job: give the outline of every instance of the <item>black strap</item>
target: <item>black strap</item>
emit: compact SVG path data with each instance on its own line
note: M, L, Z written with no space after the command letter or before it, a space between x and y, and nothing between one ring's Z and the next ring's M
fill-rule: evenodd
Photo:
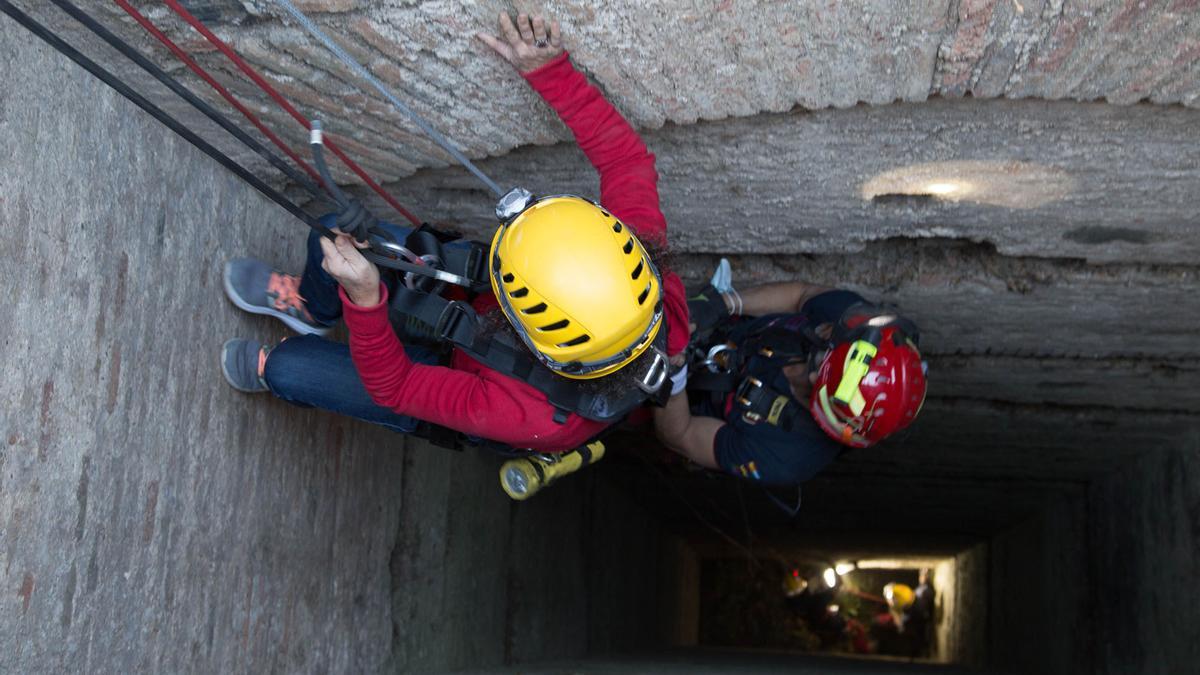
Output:
M792 431L807 414L801 403L788 392L782 392L754 377L747 377L738 387L731 412L739 413L745 421L751 424L769 424L788 432Z
M599 396L583 388L579 383L556 374L537 360L515 336L505 331L485 331L479 316L469 304L402 287L396 289L391 305L394 312L416 319L432 327L436 339L452 344L491 369L524 382L546 395L549 403L555 408L554 421L561 424L573 413L595 421L616 422L645 401L648 395L634 386L614 397ZM659 331L656 344L660 349L665 347L666 329Z

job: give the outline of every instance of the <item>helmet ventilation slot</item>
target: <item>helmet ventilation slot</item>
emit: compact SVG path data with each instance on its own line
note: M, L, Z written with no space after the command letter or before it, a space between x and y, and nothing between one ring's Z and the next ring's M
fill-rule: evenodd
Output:
M581 334L581 335L568 341L556 345L561 348L566 347L576 346L590 341L590 336L587 334Z
M530 293L527 287L522 287L511 292L509 297L516 298L521 298L526 296Z
M613 224L612 228L615 233L619 233L621 232L623 228L622 224L618 221Z
M631 274L631 278L636 281L640 276L644 268L644 260L639 262Z
M538 314L546 311L547 307L546 303L542 302L526 309L521 310L522 313L527 315L530 314Z
M626 255L630 254L633 250L634 246L632 237L630 237L624 245L623 250Z
M570 323L568 319L563 319L558 321L539 328L540 331L548 331L559 330L567 327Z
M651 288L651 284L648 283L638 298L638 304L641 305L645 302L650 292Z
M505 273L502 277L503 283L512 283L514 280L514 275L510 273Z

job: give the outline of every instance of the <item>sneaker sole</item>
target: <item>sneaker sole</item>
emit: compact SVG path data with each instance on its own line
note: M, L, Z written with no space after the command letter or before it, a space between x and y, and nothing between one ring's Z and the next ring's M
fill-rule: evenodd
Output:
M223 286L228 298L239 308L250 313L275 317L280 320L297 333L326 336L333 328L318 328L308 324L286 313L267 307L254 305L242 299L235 291L230 276L230 267L227 263L223 270Z
M226 341L223 345L220 354L221 364L221 371L228 384L237 391L250 394L266 392L270 390L265 388L249 389L245 388L238 385L227 369L227 361L228 351L231 344L238 340L235 338Z

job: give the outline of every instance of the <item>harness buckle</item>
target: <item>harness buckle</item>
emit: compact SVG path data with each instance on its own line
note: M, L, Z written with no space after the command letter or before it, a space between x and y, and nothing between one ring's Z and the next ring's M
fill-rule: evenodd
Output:
M668 377L669 361L665 353L659 348L653 346L649 347L654 352L654 359L646 374L637 380L637 387L647 394L655 394L659 392Z
M433 328L435 333L440 340L452 341L451 336L457 328L459 320L469 319L473 311L464 301L449 301L441 312Z
M758 379L752 376L748 376L740 383L735 395L735 402L744 409L742 416L746 421L752 424L756 424L763 419L762 414L755 412L752 408L753 404L750 398L756 391L762 389L763 383Z
M729 352L734 349L728 342L712 346L707 353L705 359L700 365L708 369L710 372L717 373L729 372L728 368L729 364Z

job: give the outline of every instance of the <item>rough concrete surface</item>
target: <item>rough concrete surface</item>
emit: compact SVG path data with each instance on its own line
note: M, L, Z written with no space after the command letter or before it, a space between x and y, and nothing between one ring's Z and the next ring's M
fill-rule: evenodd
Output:
M647 144L659 159L660 193L675 250L691 253L747 253L806 254L859 251L869 242L890 239L956 238L993 244L1002 254L1110 262L1192 264L1200 250L1190 227L1200 216L1199 171L1193 159L1200 151L1200 112L1179 107L1129 106L1033 101L938 100L922 103L774 114L686 126L669 126L646 134ZM480 163L501 185L522 184L535 192L598 195L596 175L578 150L568 145L523 150ZM491 201L471 176L456 168L422 172L394 186L393 192L425 218L449 221L470 231L489 226Z
M249 398L225 386L217 363L218 346L229 336L279 337L281 330L235 312L220 290L220 265L230 256L247 252L282 265L299 259L303 237L289 217L102 85L24 33L6 18L0 21L0 60L7 77L0 116L6 171L0 179L3 256L10 317L0 329L6 354L0 386L3 407L0 509L2 583L0 632L6 636L0 672L360 671L374 669L388 657L391 611L388 557L399 526L394 501L403 475L401 440L394 435L327 415L304 412L268 398Z
M500 154L524 145L565 139L564 130L498 58L472 36L479 30L494 30L497 11L544 11L562 20L566 47L639 128L790 110L925 100L932 96L989 98L994 97L1200 104L1198 5L1188 0L1097 2L1077 0L929 0L899 3L871 0L805 2L672 0L665 2L529 2L445 0L376 3L363 0L318 0L298 3L353 56L475 156ZM442 165L448 158L421 139L411 126L269 0L185 2L303 109L322 118L352 142L356 157L388 179L407 174L416 168ZM137 2L149 16L231 84L245 81L161 4ZM173 59L110 3L83 3L164 64ZM264 104L272 126L288 129L291 121ZM267 103L251 86L237 86L252 103ZM303 145L298 127L290 137ZM18 4L34 8L42 4L24 0Z

